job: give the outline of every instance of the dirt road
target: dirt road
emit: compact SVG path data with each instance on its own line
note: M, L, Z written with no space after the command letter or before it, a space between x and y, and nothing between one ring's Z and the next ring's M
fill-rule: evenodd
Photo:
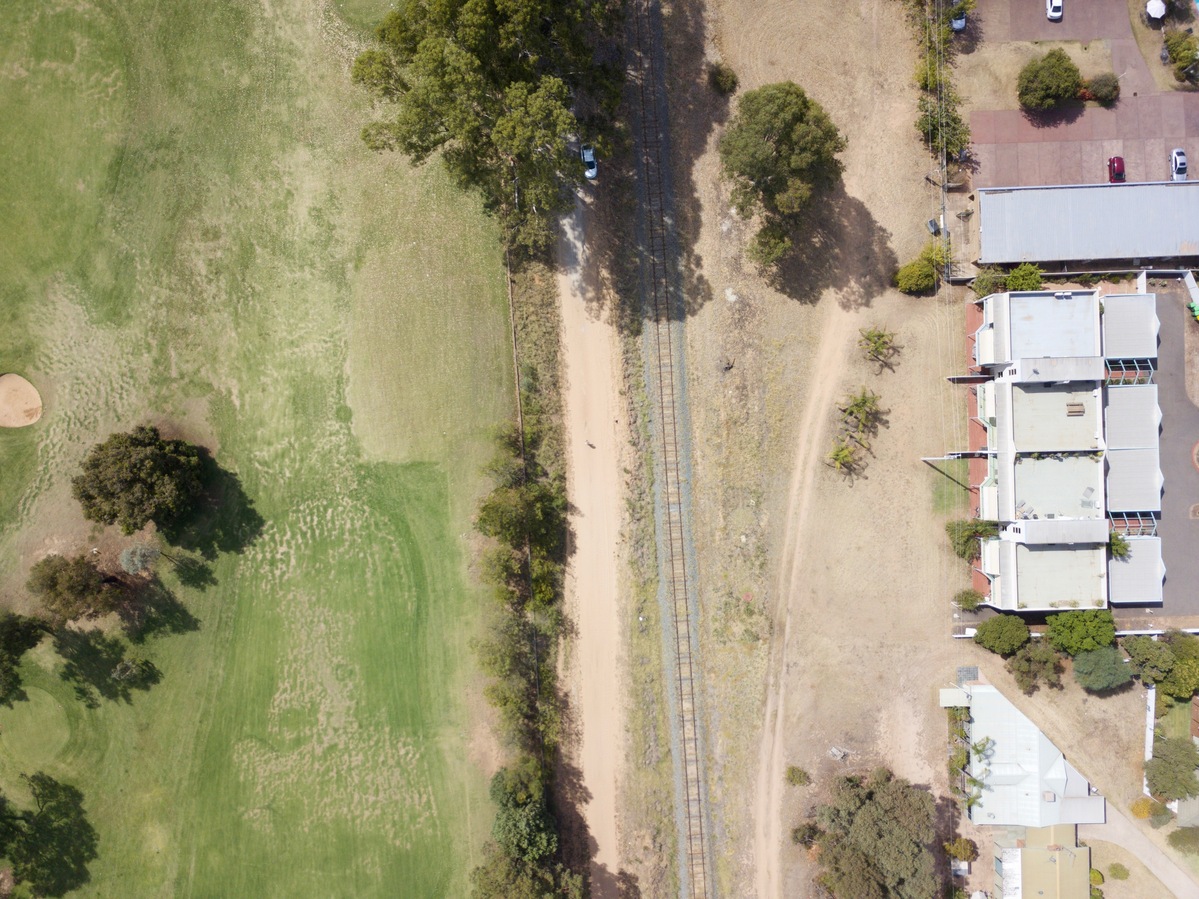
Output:
M617 794L624 728L619 674L622 655L619 606L618 551L621 515L624 504L621 458L626 449L619 419L622 413L618 339L613 325L604 320L594 290L584 238L588 215L586 202L578 200L574 214L565 220L559 247L559 291L562 325L563 390L568 486L572 539L566 579L567 606L577 631L571 663L571 704L580 732L576 758L587 799L583 811L593 853L591 864L592 895L598 899L616 899L620 866L617 837Z

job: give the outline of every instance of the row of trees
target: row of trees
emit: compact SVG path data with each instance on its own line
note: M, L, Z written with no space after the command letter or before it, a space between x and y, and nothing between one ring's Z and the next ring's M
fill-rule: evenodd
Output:
M571 205L568 188L582 182L582 164L567 141L583 128L575 110L590 110L584 124L601 136L620 99L622 68L616 63L596 60L618 58L612 51L620 32L622 5L618 0L511 0L505 3L428 1L401 4L376 27L377 45L361 53L353 63L351 76L380 102L381 117L364 127L363 139L373 150L399 150L418 165L436 153L459 185L480 191L487 209L497 216L508 245L541 250L550 244L556 217Z
M557 687L558 647L562 634L562 597L567 535L565 484L561 475L547 471L539 461L546 425L535 397L525 396L524 434L513 428L500 435L490 472L494 485L479 507L475 528L492 542L482 559L484 576L491 585L493 599L489 634L477 647L482 668L491 680L484 693L498 715L504 738L515 750L514 760L494 775L490 792L497 811L490 840L472 877L476 897L523 899L548 896L584 896L584 878L565 864L551 797L556 750L561 736L561 703Z

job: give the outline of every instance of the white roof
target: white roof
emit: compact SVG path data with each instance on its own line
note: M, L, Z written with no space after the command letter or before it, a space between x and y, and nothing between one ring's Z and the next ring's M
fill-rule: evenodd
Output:
M1043 357L1076 357L1100 355L1098 300L1095 291L1036 292L1015 292L999 295L1006 300L1006 320L1010 335L1007 345L1010 353L1005 361ZM995 320L999 331L999 317Z
M970 775L983 783L980 801L970 809L970 817L974 824L1043 827L1059 824L1102 823L1105 819L1105 800L1090 794L1090 785L1033 723L990 684L975 684L965 687L971 694L970 741L977 744L989 738L993 745L982 758L971 752Z
M981 189L979 193L981 264L1031 262L1175 258L1199 255L1199 181Z
M1106 544L1066 544L1030 545L1009 540L994 539L982 541L981 569L991 580L991 605L1010 611L1045 611L1068 608L1102 608L1107 602L1106 567Z
M1158 336L1160 323L1156 313L1156 297L1152 294L1119 295L1113 294L1103 297L1103 355L1109 359L1153 359L1157 357Z
M1136 604L1160 604L1163 600L1163 583L1166 571L1161 552L1161 539L1157 537L1126 537L1131 552L1123 559L1110 558L1108 562L1108 578L1110 599L1111 603Z
M1124 449L1157 447L1159 442L1159 431L1162 417L1158 403L1158 388L1156 384L1109 386L1106 390L1104 405L1104 416L1107 445L1109 449Z
M1155 446L1149 448L1109 450L1105 456L1107 468L1106 485L1106 507L1109 512L1159 512L1161 508L1161 496L1164 479L1160 469L1159 449Z
M1018 528L1025 544L1087 544L1104 543L1108 540L1109 526L1106 518L1096 518L1087 519L1024 520L1010 526Z

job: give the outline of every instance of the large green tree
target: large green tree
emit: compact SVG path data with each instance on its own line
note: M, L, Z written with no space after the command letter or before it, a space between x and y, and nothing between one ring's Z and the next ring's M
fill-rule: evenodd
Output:
M1125 664L1122 653L1114 646L1108 646L1098 649L1079 653L1074 659L1074 675L1077 682L1090 692L1104 692L1117 689L1131 682L1132 676L1129 666Z
M1031 110L1048 110L1076 99L1083 85L1080 70L1063 49L1055 48L1039 58L1031 61L1022 69L1018 77L1018 99L1021 106Z
M85 555L69 558L58 555L49 555L40 560L31 567L27 588L42 604L55 620L62 622L84 617L95 617L106 614L114 610L120 597L120 590L106 585L104 576Z
M1058 650L1072 656L1110 646L1115 642L1115 626L1114 619L1110 611L1097 609L1091 610L1076 610L1054 614L1047 619L1046 639Z
M30 810L18 810L0 795L0 849L12 863L13 876L20 883L28 884L38 896L60 896L85 884L89 878L87 864L97 857L97 838L83 808L82 795L75 787L60 782L42 772L24 777L34 805Z
M1016 615L1001 614L984 620L977 628L974 637L975 642L994 653L1004 656L1011 656L1030 640L1030 632L1026 623Z
M36 619L4 612L0 617L0 704L11 706L14 701L25 698L19 667L24 654L38 644L47 631L46 625Z
M1043 680L1049 687L1060 687L1062 667L1059 654L1042 640L1026 642L1008 661L1007 668L1014 677L1017 684L1026 695L1030 695L1036 691L1039 681Z
M817 810L817 821L823 833L819 838L820 883L837 899L923 899L939 892L933 857L930 847L935 835L934 821L935 805L932 795L885 769L878 769L867 778L853 776L840 778L834 783L831 799Z
M419 164L439 151L449 171L461 184L479 189L489 209L497 214L511 243L532 247L548 244L553 220L571 202L564 188L581 180L582 168L567 139L580 129L573 110L583 105L610 113L618 99L619 69L596 63L597 44L615 33L621 4L615 0L402 0L375 30L379 45L358 55L350 75L384 103L384 117L365 127L363 137L374 150L397 149Z
M723 174L731 185L733 202L743 217L761 213L766 221L760 239L756 239L757 262L768 264L775 262L791 245L785 229L799 221L815 194L832 187L839 179L844 166L837 157L847 143L823 108L792 81L767 85L740 97L736 114L718 144Z
M1149 636L1130 636L1122 641L1124 649L1128 654L1132 671L1147 685L1153 685L1164 679L1175 666L1177 659L1169 644L1155 640Z
M197 448L181 440L165 440L156 427L140 426L127 433L117 433L92 448L83 463L81 474L72 479L73 494L80 503L87 519L105 524L118 524L126 534L131 534L153 521L160 527L172 524L193 509L203 490L201 456Z
M1196 769L1199 765L1199 750L1189 737L1159 740L1154 743L1153 756L1145 765L1145 773L1150 791L1154 796L1166 801L1186 798L1199 795L1199 781L1196 777Z

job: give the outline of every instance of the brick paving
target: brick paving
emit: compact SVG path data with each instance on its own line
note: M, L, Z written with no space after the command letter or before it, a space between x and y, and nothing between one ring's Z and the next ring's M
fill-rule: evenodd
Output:
M1173 147L1185 147L1190 158L1199 160L1199 93L1157 91L1151 73L1136 44L1124 0L1066 0L1064 21L1055 24L1046 20L1042 3L1020 0L1019 4L1010 1L988 7L982 27L985 41L1020 40L1108 40L1111 49L1113 66L1121 81L1121 98L1113 109L1090 106L1063 119L1043 123L1017 110L984 110L974 112L970 118L977 167L972 186L984 187L1100 183L1106 181L1106 160L1112 156L1124 156L1128 181L1170 180L1168 153Z

